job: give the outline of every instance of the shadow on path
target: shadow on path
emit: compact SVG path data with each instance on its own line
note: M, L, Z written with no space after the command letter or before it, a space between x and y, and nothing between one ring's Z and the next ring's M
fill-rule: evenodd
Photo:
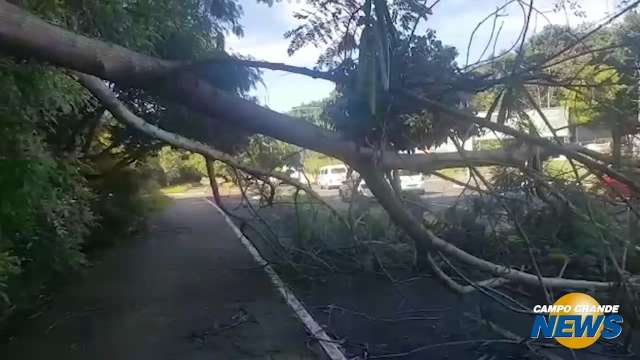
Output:
M109 251L86 275L82 280L63 291L45 312L26 323L9 343L0 346L1 357L8 359L155 359L309 359L319 357L305 345L308 339L303 327L273 287L266 275L245 249L219 213L201 198L178 199L164 212L151 221L149 233L145 237Z

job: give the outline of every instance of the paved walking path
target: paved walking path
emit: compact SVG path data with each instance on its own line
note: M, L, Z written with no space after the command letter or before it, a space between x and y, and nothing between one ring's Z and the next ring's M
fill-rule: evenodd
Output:
M0 359L110 359L160 360L169 359L311 359L319 358L317 346L307 347L308 338L303 326L273 287L267 276L245 249L221 215L202 198L177 199L168 209L151 221L149 233L145 237L109 251L88 273L83 279L60 294L48 310L27 323L8 345L0 345Z

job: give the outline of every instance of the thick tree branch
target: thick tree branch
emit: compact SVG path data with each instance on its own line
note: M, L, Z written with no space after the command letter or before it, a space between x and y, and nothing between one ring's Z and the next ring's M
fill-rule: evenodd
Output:
M227 211L221 198L217 181L216 177L216 173L214 163L215 159L210 158L203 155L205 162L207 173L209 179L210 187L212 191L212 196L216 204L226 213Z
M473 284L476 286L468 285L462 285L445 273L442 269L436 262L430 254L428 254L427 258L436 276L447 286L454 291L460 294L460 295L464 295L475 291L481 287L498 287L503 285L509 282L509 280L502 278L494 278L481 281Z
M614 169L608 167L606 163L601 163L586 155L587 154L594 155L582 146L575 145L571 147L560 145L541 137L527 134L505 125L463 112L459 110L450 108L440 102L418 96L408 92L404 92L404 95L431 108L450 116L453 121L476 124L482 127L490 129L513 137L524 142L539 146L549 151L564 155L577 161L589 168L608 175L617 180L627 185L636 192L640 193L640 186L632 179Z
M360 164L357 169L364 179L372 192L396 224L415 240L417 251L427 254L430 249L435 249L461 262L498 277L533 286L538 286L540 281L536 275L520 271L479 258L465 251L442 239L426 228L406 210L402 202L398 199L381 173L370 164ZM611 288L616 284L612 282L604 282L545 277L541 280L548 288L561 288L606 290Z
M210 65L230 63L242 66L265 69L287 72L306 76L317 79L322 79L334 82L338 81L340 79L334 71L324 71L312 69L304 67L291 65L283 63L278 63L265 61L245 59L229 56L221 56L195 61L188 64L175 65L174 70L190 69L209 66Z
M199 79L189 72L173 72L179 63L161 60L137 53L122 47L81 36L52 25L5 1L0 0L0 47L16 55L29 56L61 66L127 85L141 87L186 105L213 118L226 120L249 132L259 133L349 162L356 158L380 156L379 152L359 146L339 134L322 129L304 121L267 109L247 100L226 93ZM399 154L385 151L380 158L381 166L387 169L402 168L427 172L444 168L461 166L461 158L453 154ZM468 160L476 166L491 165L515 166L523 159L503 151L492 153L487 152L469 156ZM560 153L566 152L561 148L551 149Z
M309 187L296 180L290 178L288 175L273 171L262 170L242 163L226 153L221 152L203 143L164 130L146 122L144 119L140 118L127 109L116 97L114 93L105 85L103 81L93 76L80 73L74 73L80 83L88 89L107 109L115 118L125 124L133 127L152 137L156 138L169 144L186 150L201 154L205 157L221 161L235 168L239 169L255 176L266 178L273 177L287 184L303 190L316 200L328 207L337 217L342 218L325 200Z
M242 98L225 93L189 72L171 72L176 67L174 63L139 54L122 47L83 37L49 24L5 1L0 0L0 48L16 55L24 55L128 85L144 88L183 104L214 119L226 119L246 131L259 133L326 154L356 165L374 194L393 220L415 240L419 250L424 251L434 248L456 260L503 278L532 285L538 285L538 278L534 275L487 261L466 252L438 237L409 214L372 161L378 154L372 149L363 149L340 135L319 128L309 123L269 110ZM306 186L282 174L253 168L239 162L232 157L209 146L166 131L147 123L126 109L100 79L78 73L79 79L109 110L118 119L154 137L176 146L217 159L256 176L273 177L302 189L317 200L326 204L323 199ZM638 191L638 187L633 181L586 156L540 138L525 136L508 127L498 127L493 123L448 108L439 103L428 100L423 103L450 115L456 121L472 122L507 134L558 153L566 155L621 181ZM402 155L384 152L379 160L385 168L408 168L415 165L434 166L435 155ZM549 287L584 289L608 289L615 283L555 278L542 278L544 284ZM507 163L514 159L507 154L494 153ZM441 161L447 165L463 159L450 159ZM489 164L484 156L476 160ZM474 160L467 158L467 165ZM172 76L163 77L166 72Z
M14 54L38 58L57 65L88 73L122 83L136 83L148 78L149 74L156 73L169 69L171 62L166 61L140 54L120 46L91 39L49 24L14 5L2 0L0 0L0 45Z

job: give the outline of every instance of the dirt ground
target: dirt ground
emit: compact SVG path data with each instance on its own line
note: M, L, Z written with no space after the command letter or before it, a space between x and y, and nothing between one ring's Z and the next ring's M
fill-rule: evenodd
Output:
M477 292L463 296L455 294L428 273L394 273L394 282L382 273L326 273L304 277L294 274L284 274L285 279L328 334L341 343L348 359L422 359L438 360L459 359L503 360L520 359L577 359L600 360L616 358L617 345L602 341L592 348L572 353L553 341L536 340L556 347L551 349L543 348L535 354L519 341L528 339L533 319L528 315L513 312L486 296ZM520 288L516 286L504 292L516 297L529 308L545 301L538 288ZM273 208L263 208L260 213L267 219L288 219L287 210L277 206ZM247 235L265 254L269 254L269 245L262 244L262 237L248 230ZM237 199L225 199L227 203L240 215L249 218L247 207L237 206ZM635 331L633 349L640 349L640 332ZM625 358L640 359L636 354ZM558 291L556 298L564 293ZM252 226L261 226L255 221Z

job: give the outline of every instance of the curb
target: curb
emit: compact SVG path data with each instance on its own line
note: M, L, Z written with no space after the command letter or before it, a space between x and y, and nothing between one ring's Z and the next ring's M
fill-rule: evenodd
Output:
M222 215L227 223L236 234L241 242L258 264L261 265L269 277L272 283L298 318L304 325L309 332L315 337L329 359L334 360L347 360L347 358L334 341L328 336L324 330L315 320L275 271L260 254L254 246L244 235L226 213L219 208L215 203L206 198L204 200L212 206L218 212Z

